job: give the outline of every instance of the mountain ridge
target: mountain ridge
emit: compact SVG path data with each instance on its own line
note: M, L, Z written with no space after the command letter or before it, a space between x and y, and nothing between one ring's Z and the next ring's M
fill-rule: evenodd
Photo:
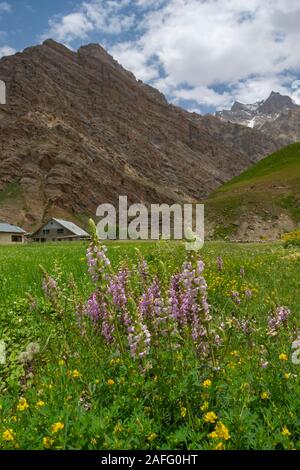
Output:
M260 130L273 138L277 131L277 127L276 123L278 119L286 121L286 126L289 126L289 117L295 113L297 115L300 109L300 106L295 103L290 96L281 95L279 92L272 91L267 99L250 104L244 104L237 101L234 102L230 110L225 110L216 112L216 116L220 118L222 121L229 122ZM292 137L292 141L296 141L300 140L300 120L299 122L299 130L294 132ZM285 143L288 144L291 142L287 138Z
M48 38L42 45L30 47L19 53L0 59L0 76L7 84L7 105L0 105L0 218L19 224L31 230L50 217L69 218L84 225L88 218L95 215L96 207L103 202L116 204L119 195L127 194L129 202L162 203L198 202L223 183L241 172L252 164L283 145L284 139L275 138L259 131L234 124L222 122L219 118L201 116L188 112L169 103L159 91L136 79L133 74L125 69L98 44L85 45L75 52Z

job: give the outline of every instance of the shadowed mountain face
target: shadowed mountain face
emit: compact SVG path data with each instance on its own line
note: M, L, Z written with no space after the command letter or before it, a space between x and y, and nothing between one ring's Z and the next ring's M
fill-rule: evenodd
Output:
M96 206L105 202L117 203L118 195L128 195L129 202L165 203L198 201L220 185L245 169L251 164L280 147L282 142L258 131L222 121L214 116L201 117L170 105L158 91L138 81L98 45L83 46L75 53L50 39L42 45L30 48L13 56L0 59L0 77L7 84L7 104L0 107L0 218L32 229L51 216L65 217L84 222L87 217L95 215Z

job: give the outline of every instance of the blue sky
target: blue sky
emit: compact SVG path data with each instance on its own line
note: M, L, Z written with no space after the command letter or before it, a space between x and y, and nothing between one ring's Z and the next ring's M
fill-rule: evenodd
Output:
M161 90L170 101L189 110L204 113L230 107L234 100L250 103L266 98L274 90L289 95L300 104L300 56L299 52L300 34L300 0L207 0L86 0L82 1L62 0L0 0L0 55L7 55L41 42L46 38L51 37L75 50L82 44L96 42L101 44L125 67L133 72L136 76Z

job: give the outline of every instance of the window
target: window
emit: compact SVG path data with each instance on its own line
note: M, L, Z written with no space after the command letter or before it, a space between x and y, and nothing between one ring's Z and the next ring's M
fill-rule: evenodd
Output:
M57 230L58 235L59 234L63 234L64 233L64 229L62 228L58 229Z
M23 239L23 237L18 235L12 235L11 240L12 238L12 242L17 243L22 243Z
M47 229L44 229L43 232L44 235L47 235L51 232Z

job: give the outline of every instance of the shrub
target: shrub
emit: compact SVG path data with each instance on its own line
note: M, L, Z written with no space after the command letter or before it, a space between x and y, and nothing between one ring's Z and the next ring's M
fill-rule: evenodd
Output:
M284 246L287 247L300 247L300 230L298 230L291 232L287 233L282 236L282 240L284 241Z

